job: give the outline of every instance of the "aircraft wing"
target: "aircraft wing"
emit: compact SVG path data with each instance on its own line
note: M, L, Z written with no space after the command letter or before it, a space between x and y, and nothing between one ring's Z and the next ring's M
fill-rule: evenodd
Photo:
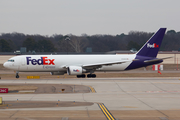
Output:
M82 68L89 69L97 69L102 67L103 66L109 66L115 64L121 64L127 62L137 61L139 59L135 59L133 60L119 61L108 62L98 63L87 64L81 65ZM68 68L70 66L66 65L61 67L65 68Z
M143 62L147 63L154 62L166 59L172 58L174 57L168 57L164 58L160 58L151 60L147 60Z
M86 64L82 65L83 68L96 68L94 69L101 68L103 66L107 66L115 64L123 64L121 63L136 61L134 60L129 60L127 61L118 61L108 62L100 63Z

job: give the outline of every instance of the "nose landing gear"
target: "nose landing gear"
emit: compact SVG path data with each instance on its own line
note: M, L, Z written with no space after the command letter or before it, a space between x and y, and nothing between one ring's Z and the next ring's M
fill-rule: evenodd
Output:
M18 73L20 72L16 72L16 78L20 78L19 77Z

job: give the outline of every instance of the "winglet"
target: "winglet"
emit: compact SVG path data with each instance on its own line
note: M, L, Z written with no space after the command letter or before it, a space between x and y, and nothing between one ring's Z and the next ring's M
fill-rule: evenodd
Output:
M151 57L156 57L157 55L162 42L166 29L167 28L160 28L146 43L136 54L137 55Z

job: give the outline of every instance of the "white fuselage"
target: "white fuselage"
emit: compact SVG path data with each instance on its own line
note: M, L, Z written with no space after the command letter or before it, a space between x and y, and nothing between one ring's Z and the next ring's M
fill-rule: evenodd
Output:
M107 66L103 66L100 68L99 68L95 70L102 71L120 71L125 70L132 62L134 58L135 60L136 55L135 54L132 54L128 55L22 55L13 57L3 64L7 67L6 68L12 69L21 72L31 72L29 71L35 72L39 71L40 72L57 72L55 71L61 72L65 72L68 70L64 67L67 66L82 66L88 64L103 63L107 62L120 61L130 61L124 63L111 65ZM13 60L13 62L10 61Z

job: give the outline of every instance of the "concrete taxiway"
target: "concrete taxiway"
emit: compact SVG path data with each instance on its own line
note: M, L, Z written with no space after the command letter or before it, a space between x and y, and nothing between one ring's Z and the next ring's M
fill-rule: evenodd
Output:
M95 89L96 93L79 93L45 94L0 94L4 101L16 101L17 99L20 101L68 101L87 102L91 102L95 104L88 106L64 107L58 107L36 108L22 108L4 109L0 109L0 111L12 111L16 110L19 111L23 110L30 111L34 110L39 111L37 110L50 111L56 111L60 110L62 111L66 110L71 111L99 111L101 113L100 109L97 103L103 103L116 119L123 119L122 116L127 118L127 120L130 115L134 119L139 116L134 117L131 112L141 111L145 115L144 111L150 111L146 113L150 113L154 111L158 114L154 118L167 120L173 118L174 120L180 118L179 112L180 110L180 78L176 77L171 77L173 78L167 77L169 78L106 78L84 79L70 79L48 80L50 79L44 80L40 80L36 79L30 80L24 79L26 80L0 80L0 84L59 84L67 84L84 85L91 86ZM124 111L129 112L129 115L125 112L126 116L122 114ZM170 114L171 112L166 111L176 111L176 113ZM91 115L87 116L88 119L91 119ZM104 116L102 114L98 116ZM152 114L148 116L151 117ZM176 118L172 117L176 116ZM102 118L105 119L107 118Z

